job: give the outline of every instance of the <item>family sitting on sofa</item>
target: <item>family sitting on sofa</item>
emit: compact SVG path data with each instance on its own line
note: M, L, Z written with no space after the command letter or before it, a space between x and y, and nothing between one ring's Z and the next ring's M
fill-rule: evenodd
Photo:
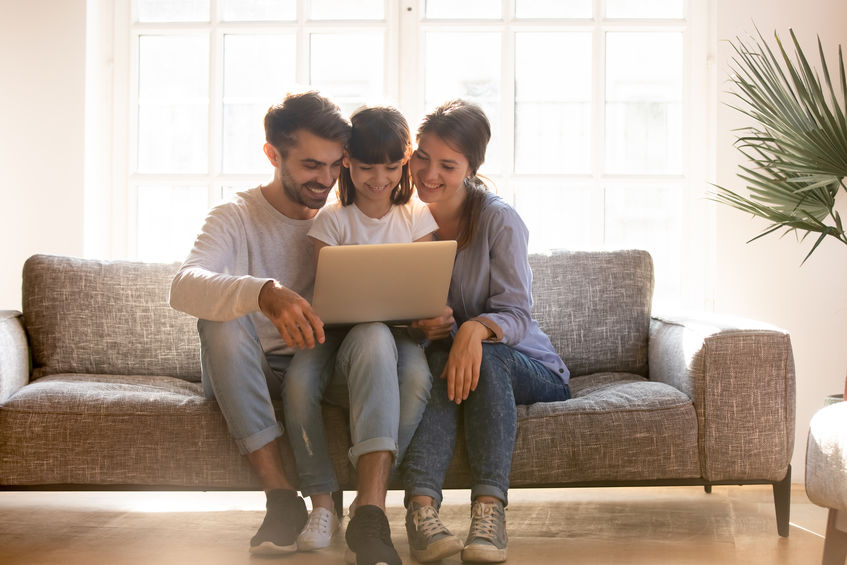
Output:
M211 211L189 255L173 279L170 306L198 318L204 393L218 402L232 436L260 480L267 495L267 515L249 545L254 554L277 554L326 548L339 525L332 494L340 488L330 458L321 412L322 401L349 408L351 443L349 458L356 470L357 491L346 532L348 562L364 565L401 563L390 536L384 505L390 474L397 472L406 490L406 528L412 555L421 562L438 560L461 551L464 561L501 562L507 558L505 510L517 423L517 406L570 399L569 370L533 317L526 228L518 214L477 177L490 136L489 122L479 107L459 99L444 104L426 116L418 130L414 150L408 123L397 110L387 107L364 108L345 119L337 105L315 92L290 95L266 113L264 152L274 169L273 181L242 193ZM316 255L326 245L415 242L435 239L458 241L447 303L441 315L396 328L382 323L363 323L342 329L325 327L311 306ZM460 428L463 432L471 470L471 525L464 543L439 520L440 496ZM312 498L311 515L284 471L283 460L294 456L301 493ZM276 442L284 432L274 412L273 399L282 397L288 442ZM324 206L337 179L339 202Z

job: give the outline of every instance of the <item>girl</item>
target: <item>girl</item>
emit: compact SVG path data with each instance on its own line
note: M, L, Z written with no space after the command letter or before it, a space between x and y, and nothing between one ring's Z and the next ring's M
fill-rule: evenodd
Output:
M457 239L458 249L447 302L458 325L451 341L436 342L427 351L434 379L431 397L402 465L407 504L406 524L411 554L419 561L435 561L461 550L463 561L496 562L506 560L507 544L504 507L507 503L508 481L517 423L516 405L569 399L568 370L531 314L531 274L528 262L528 231L517 213L501 199L488 191L477 175L490 137L490 125L480 107L458 100L446 103L425 117L417 133L418 147L411 160L411 174L421 200L427 203L438 224L437 239ZM438 516L443 481L452 458L460 416L464 419L464 432L472 478L470 531L464 544L443 525ZM439 318L413 323L430 337L445 324Z
M333 376L335 354L339 347L353 347L345 337L356 334L356 330L326 331L326 341L312 349L300 350L294 357L283 382L283 398L286 429L294 452L303 495L312 497L313 510L297 541L299 551L327 547L339 522L333 510L331 494L339 488L328 453L321 412L321 402L326 392L328 401L344 404L349 399L353 447L349 454L354 467L361 455L377 451L390 452L399 462L419 421L429 396L431 377L423 347L409 335L407 328L389 328L383 324L363 324L367 326L382 326L395 350L386 352L385 371L394 371L397 387L392 390L368 390L358 398L331 399L336 387L327 388ZM411 135L407 122L398 110L387 107L371 107L358 110L351 116L352 132L342 160L343 167L338 182L338 202L327 205L318 214L308 234L315 240L316 256L325 245L392 243L431 240L437 225L427 207L412 197L409 163ZM361 403L378 403L392 407L393 418L385 422L355 422ZM367 440L355 437L358 429L368 429ZM347 536L349 540L355 529L351 520Z

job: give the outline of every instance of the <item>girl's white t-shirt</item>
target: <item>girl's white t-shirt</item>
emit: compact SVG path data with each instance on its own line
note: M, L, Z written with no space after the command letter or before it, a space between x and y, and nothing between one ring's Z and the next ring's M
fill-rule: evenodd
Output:
M372 218L363 213L355 204L344 206L338 201L328 204L321 209L315 218L308 235L329 245L344 245L386 243L403 243L415 241L437 230L438 226L427 206L414 196L408 203L401 205L392 205L387 214L379 218Z

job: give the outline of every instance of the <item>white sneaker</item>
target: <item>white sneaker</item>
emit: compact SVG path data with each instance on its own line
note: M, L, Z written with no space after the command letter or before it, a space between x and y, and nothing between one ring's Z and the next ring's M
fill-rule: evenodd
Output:
M320 549L327 547L331 544L332 537L339 527L339 521L335 512L322 507L315 507L310 514L306 524L297 539L297 547L299 551L308 551Z

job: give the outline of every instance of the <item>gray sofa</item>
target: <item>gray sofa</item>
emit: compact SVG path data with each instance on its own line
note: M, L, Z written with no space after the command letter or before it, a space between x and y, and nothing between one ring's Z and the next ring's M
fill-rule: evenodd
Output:
M572 252L533 256L535 315L570 368L573 400L519 407L519 423L511 476L513 487L551 487L659 485L773 484L779 534L787 536L794 426L794 366L789 335L762 323L711 316L664 318L651 316L653 276L651 256L641 251ZM98 261L37 254L23 268L23 313L5 310L0 317L0 488L126 488L255 489L259 482L229 436L217 404L201 395L197 320L168 308L167 292L177 265ZM345 414L334 406L324 407L336 472L347 489L356 479L345 455L349 441ZM445 487L466 488L469 483L467 460L460 442Z

